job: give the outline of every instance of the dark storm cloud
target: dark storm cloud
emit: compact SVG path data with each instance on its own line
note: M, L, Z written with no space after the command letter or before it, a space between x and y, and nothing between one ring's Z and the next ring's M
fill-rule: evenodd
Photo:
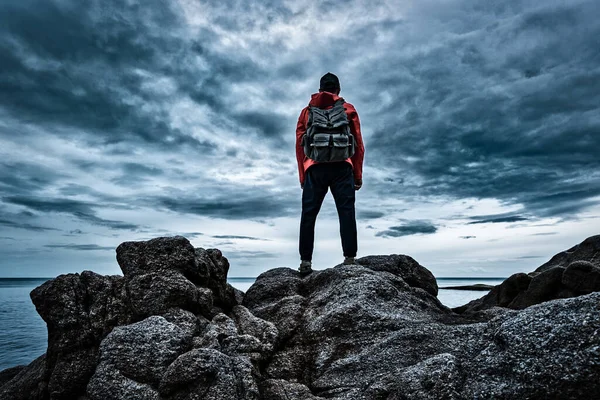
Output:
M229 259L245 259L249 258L266 259L274 259L279 257L280 255L276 253L271 253L263 251L236 250L229 252L224 252L224 255Z
M399 237L420 234L432 234L436 232L437 228L429 222L423 221L413 221L403 225L397 226L393 226L384 231L377 232L375 236L382 237Z
M269 217L270 218L286 216L296 212L285 199L279 198L273 195L256 193L254 196L240 194L236 196L230 196L226 195L213 198L191 197L178 196L151 198L145 200L148 204L152 204L156 207L168 209L179 213L192 214L209 217L229 219L249 219ZM225 188L222 191L227 192Z
M99 134L104 131L106 142L119 141L119 127L124 131L136 130L140 137L148 138L149 132L159 121L148 118L141 121L135 107L125 101L122 89L133 89L140 86L140 78L129 72L111 73L121 68L138 64L156 65L156 49L148 45L151 34L147 29L148 25L139 23L132 12L114 4L102 10L98 4L82 4L45 1L25 1L5 4L1 19L4 30L0 44L2 69L0 90L11 95L3 97L2 106L22 118L48 123L52 122L94 130ZM167 7L160 7L161 2L156 2L157 12L148 11L145 16L159 23L171 24L175 21ZM111 18L117 15L125 18Z
M225 239L241 239L259 241L268 241L268 239L266 239L255 237L248 236L232 235L213 235L212 238Z
M27 193L34 191L41 190L51 186L59 179L65 176L64 174L39 164L24 162L0 162L0 193L5 192L14 194L21 193Z
M467 223L470 225L473 224L498 223L510 223L524 221L530 219L519 215L503 215L501 216L480 216L470 217L475 221Z
M28 223L18 222L2 219L0 219L0 226L27 230L39 232L50 231L59 231L59 229L49 227L34 225Z
M318 84L318 77L330 69L342 78L342 94L358 107L366 142L365 187L369 208L357 208L358 219L369 222L385 217L385 212L402 213L396 202L429 206L440 199L498 199L501 206L523 205L511 213L476 217L471 223L530 222L543 217L570 218L597 204L600 193L600 134L600 54L597 49L600 32L595 1L558 2L462 0L374 4L364 9L364 1L347 1L343 7L324 7L315 3L191 1L92 0L84 3L61 0L4 0L0 19L0 139L28 152L8 154L12 161L0 160L0 198L10 207L27 208L23 219L6 217L2 226L44 232L56 213L109 229L172 234L155 227L105 219L98 216L116 209L126 212L141 206L153 211L270 223L277 217L299 216L299 195L280 187L274 189L246 182L234 185L246 176L276 176L275 182L286 182L285 172L294 161L293 132L298 113ZM390 228L368 226L382 238L436 233L438 221L403 221ZM24 161L48 144L49 152ZM254 154L253 149L264 146L266 153ZM201 232L182 234L196 239ZM316 29L322 22L333 29Z
M185 232L178 235L179 236L183 236L187 238L191 238L194 239L204 235L203 233L199 232Z
M369 63L379 65L378 70L366 77L367 93L372 99L390 99L367 116L378 121L366 149L372 153L368 162L396 170L399 176L417 176L418 184L404 182L399 188L387 187L385 191L421 195L441 195L455 197L495 198L514 204L522 204L528 214L545 217L574 215L597 203L600 160L596 154L600 144L600 121L597 117L600 103L600 54L597 50L600 26L592 16L597 9L593 1L556 4L528 8L528 3L512 2L510 7L490 7L487 15L473 9L459 13L458 2L439 7L430 17L449 30L437 32L436 41L422 47L405 39L415 37L408 34L412 29L420 29L415 15L408 15L406 19L390 26L393 36L399 38L394 52L386 52ZM382 69L386 65L394 65L394 70ZM430 34L422 28L423 37Z
M357 218L361 220L366 220L377 219L382 217L386 214L385 213L377 211L365 210L360 210L360 208L357 212Z
M136 163L129 162L122 165L123 172L126 174L130 174L135 176L139 176L143 175L148 176L159 176L164 174L163 170L154 166L149 166L144 164Z
M239 99L227 100L224 96L232 85L256 78L261 68L245 54L230 54L226 57L210 47L221 40L214 32L204 29L195 40L187 32L180 7L175 3L153 0L140 4L109 0L84 3L27 0L2 5L4 10L0 17L0 90L7 95L0 97L0 106L20 120L39 123L48 126L62 126L76 129L55 129L56 135L76 135L93 146L105 146L107 152L126 154L131 151L131 145L175 148L186 145L202 152L214 151L215 143L195 138L169 123L169 110L173 100L189 97L198 103L208 105L224 120L229 118L273 138L286 130L275 114L258 112L236 113L230 107L239 104ZM206 67L200 72L198 62L200 58ZM116 146L127 142L128 147Z
M2 198L2 202L23 206L36 211L46 213L63 213L73 215L79 219L95 225L107 227L111 229L134 230L140 228L140 225L132 224L127 222L103 219L97 216L93 208L98 206L97 204L76 200L65 198L43 198L32 196L8 196Z
M51 248L56 248L73 250L84 251L95 251L100 250L104 251L109 250L114 251L117 246L100 246L96 244L50 244L48 245L44 245L44 247Z

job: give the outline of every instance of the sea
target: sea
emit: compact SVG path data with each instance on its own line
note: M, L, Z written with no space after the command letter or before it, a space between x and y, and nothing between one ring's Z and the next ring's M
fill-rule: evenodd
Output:
M37 313L30 299L29 294L32 290L50 278L0 278L0 371L13 366L28 364L46 351L47 343L47 333L45 323ZM486 294L486 291L439 289L438 298L443 304L451 308L463 305ZM459 286L478 284L498 285L506 278L437 278L438 287ZM231 285L245 292L254 283L255 278L230 277L228 280Z

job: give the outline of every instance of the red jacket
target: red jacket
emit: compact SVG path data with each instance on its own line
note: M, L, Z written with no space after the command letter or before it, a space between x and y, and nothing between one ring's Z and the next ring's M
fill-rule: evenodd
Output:
M352 165L355 180L362 180L362 170L364 155L365 151L360 128L360 121L356 110L352 104L345 102L344 106L350 125L350 129L356 141L355 155L345 161ZM305 156L304 150L301 144L301 139L306 132L309 114L309 107L307 106L302 111L299 117L296 130L296 155L298 164L300 183L304 185L306 171L313 165L318 163ZM324 109L332 108L335 102L342 98L335 94L327 92L319 92L312 95L308 106L315 106Z

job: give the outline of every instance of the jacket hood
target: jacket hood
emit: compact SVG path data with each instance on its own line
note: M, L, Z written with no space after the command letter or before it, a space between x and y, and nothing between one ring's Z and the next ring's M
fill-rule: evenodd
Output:
M323 108L332 107L336 101L340 99L343 100L343 98L335 94L325 91L321 91L323 92L314 93L311 97L309 104L310 106L314 106L319 108Z

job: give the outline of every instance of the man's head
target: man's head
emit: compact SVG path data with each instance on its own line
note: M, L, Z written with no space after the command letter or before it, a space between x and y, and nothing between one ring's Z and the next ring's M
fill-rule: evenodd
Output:
M340 85L338 77L329 72L322 77L321 76L320 82L320 86L319 91L325 91L336 94L339 94L340 90Z

